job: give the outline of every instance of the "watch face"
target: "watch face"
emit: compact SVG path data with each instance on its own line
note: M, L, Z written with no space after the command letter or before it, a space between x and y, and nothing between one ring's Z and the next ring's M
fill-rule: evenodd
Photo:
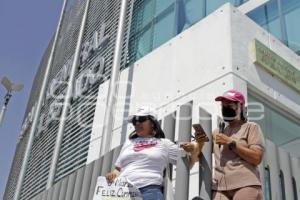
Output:
M232 150L236 148L236 142L235 141L231 141L233 142L229 143L228 147L231 151Z

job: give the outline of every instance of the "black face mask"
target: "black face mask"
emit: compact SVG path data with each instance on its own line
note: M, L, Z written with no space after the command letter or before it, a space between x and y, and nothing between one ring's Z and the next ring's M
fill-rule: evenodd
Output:
M222 113L224 120L224 121L229 122L233 121L235 118L237 114L236 115L236 110L234 110L234 109L230 107L224 107L226 106L222 107Z

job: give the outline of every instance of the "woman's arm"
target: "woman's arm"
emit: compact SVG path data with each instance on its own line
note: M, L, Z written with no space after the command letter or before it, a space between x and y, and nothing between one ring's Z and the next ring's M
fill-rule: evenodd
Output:
M196 161L197 162L199 160L199 156L201 152L204 145L204 141L198 141L200 142L190 143L186 143L181 145L180 147L182 147L185 151L190 153L189 160L189 166L190 170L194 165Z
M262 150L258 148L253 146L249 148L243 146L237 143L235 149L233 149L233 151L246 161L256 166L260 164L262 159L263 154Z
M113 182L115 179L116 178L120 175L120 168L118 167L116 167L113 171L106 174L106 178L108 182Z
M197 143L193 143L194 147L194 151L191 152L191 154L189 164L190 169L194 166L195 162L199 161L199 156L201 152L204 145L204 143L200 143L196 142Z
M260 148L256 147L253 145L249 147L249 148L237 143L236 142L236 147L232 150L237 154L243 159L249 163L255 165L255 166L259 165L262 159L263 153L263 152ZM229 137L224 134L220 133L218 134L216 134L215 139L216 144L222 145L226 145L230 144L233 140Z

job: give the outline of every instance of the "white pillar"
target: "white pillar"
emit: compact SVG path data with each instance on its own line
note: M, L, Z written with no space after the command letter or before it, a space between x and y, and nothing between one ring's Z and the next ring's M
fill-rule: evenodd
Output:
M104 124L102 134L101 147L100 152L100 156L104 155L104 154L110 150L111 144L112 132L114 121L115 104L117 99L118 89L118 82L120 74L120 63L121 59L122 47L124 35L126 15L128 0L122 0L120 15L119 19L117 35L115 48L114 52L114 56L112 69L109 88L108 92L108 96L106 104L107 106L105 111Z

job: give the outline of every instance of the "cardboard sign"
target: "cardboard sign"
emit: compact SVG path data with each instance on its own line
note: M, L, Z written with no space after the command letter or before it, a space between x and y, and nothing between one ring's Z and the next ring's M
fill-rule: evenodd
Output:
M124 177L117 178L114 182L110 183L108 183L105 177L101 176L99 177L98 177L96 186L94 194L93 200L142 200L142 196L140 192L137 188L127 181L128 180Z

